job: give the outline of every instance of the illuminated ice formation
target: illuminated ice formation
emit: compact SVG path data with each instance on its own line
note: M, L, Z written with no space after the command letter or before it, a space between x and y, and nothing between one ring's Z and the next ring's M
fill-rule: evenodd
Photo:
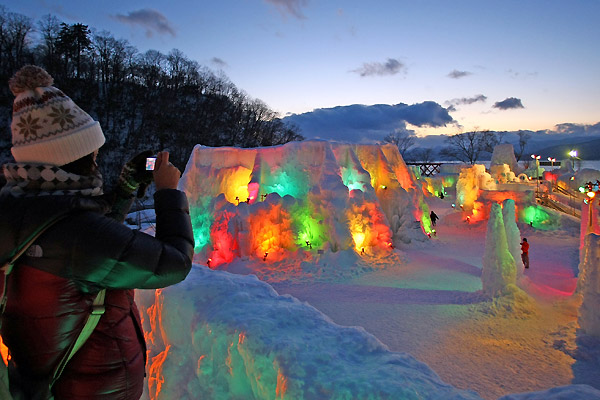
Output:
M476 202L480 195L480 190L496 190L496 185L494 180L489 173L487 173L484 165L476 164L462 169L456 185L456 200L458 205L467 212L472 212L475 216L483 204Z
M428 207L423 199L423 194L414 176L408 169L396 147L392 145L335 144L324 141L291 142L281 146L245 149L226 147L213 148L198 145L194 148L179 186L188 196L196 243L195 261L214 267L241 257L260 258L267 262L282 260L297 251L330 251L353 250L362 255L388 254L395 246L415 240L425 240L431 230ZM415 230L415 220L419 229Z
M522 264L520 255L521 253L520 248L521 238L520 231L516 222L516 216L515 201L511 199L505 199L502 204L502 212L503 222L505 230L508 249L513 258L518 277L523 271L524 266Z
M593 336L600 337L600 236L596 234L592 233L585 236L584 245L580 265L580 272L577 291L582 297L582 303L579 312L579 324L581 329L585 334Z
M492 155L490 163L490 167L505 165L509 168L507 169L517 175L521 172L521 168L519 166L515 156L514 149L513 145L508 143L503 143L495 146Z
M499 183L504 183L517 182L518 180L517 176L520 174L521 170L520 166L519 166L514 153L514 149L512 144L504 143L495 146L493 152L490 164L490 173L495 180Z
M488 221L485 246L485 251L483 261L482 280L483 290L484 294L493 297L505 294L507 286L516 284L516 264L513 256L509 250L506 231L502 213L502 208L500 204L496 203L492 205Z
M490 173L495 180L499 183L503 184L504 183L518 182L519 178L515 174L510 168L508 164L502 164L498 165L490 165Z

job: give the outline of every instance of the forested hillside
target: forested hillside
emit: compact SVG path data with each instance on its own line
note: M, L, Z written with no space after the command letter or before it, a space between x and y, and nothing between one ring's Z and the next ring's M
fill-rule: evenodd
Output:
M141 53L125 40L116 38L106 31L92 32L91 28L82 24L67 25L49 14L38 21L13 12L0 4L0 133L0 163L11 161L10 148L11 143L10 122L14 97L8 88L8 79L23 65L34 64L44 67L54 78L54 85L66 93L83 109L100 122L107 140L99 155L101 167L106 183L110 183L118 174L120 167L129 157L145 149L169 149L173 163L183 169L194 145L251 147L276 145L295 140L302 140L295 127L283 123L276 113L260 100L252 98L222 74L218 74L185 56L181 51L174 49L167 54L152 50Z

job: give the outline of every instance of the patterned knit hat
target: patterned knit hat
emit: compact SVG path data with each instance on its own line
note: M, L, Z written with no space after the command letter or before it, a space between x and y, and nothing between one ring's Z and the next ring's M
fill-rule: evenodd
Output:
M15 160L20 163L35 163L59 166L70 163L91 153L100 148L104 144L105 139L99 123L95 121L60 90L52 86L54 80L44 69L29 64L20 69L9 81L10 90L16 96L13 106L13 116L11 125L12 137L12 146L11 151Z

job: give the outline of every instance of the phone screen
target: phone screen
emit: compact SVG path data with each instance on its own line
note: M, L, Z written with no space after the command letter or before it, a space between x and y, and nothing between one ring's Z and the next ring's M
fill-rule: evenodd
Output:
M148 157L146 160L146 170L154 170L156 161L156 157Z

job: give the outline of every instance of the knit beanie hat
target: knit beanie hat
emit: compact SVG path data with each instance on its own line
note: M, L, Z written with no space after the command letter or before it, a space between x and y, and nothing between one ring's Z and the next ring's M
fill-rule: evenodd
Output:
M35 163L62 166L92 153L104 144L105 139L99 123L93 119L60 90L52 86L53 78L42 68L30 64L20 69L9 81L9 88L16 97L13 106L13 116L11 125L12 137L12 145L11 152L16 162L23 163Z

